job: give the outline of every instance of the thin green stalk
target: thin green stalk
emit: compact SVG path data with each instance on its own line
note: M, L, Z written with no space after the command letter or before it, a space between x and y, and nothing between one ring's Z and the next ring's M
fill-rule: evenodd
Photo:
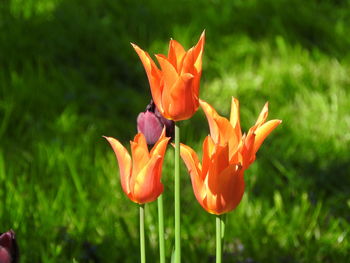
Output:
M157 203L158 201L158 214L159 232L159 241L160 259L160 263L165 263L165 250L164 231L164 224L163 205L163 197L161 194L158 198Z
M221 229L222 221L221 215L217 215L216 218L216 263L221 263L222 261L222 233Z
M222 215L221 216L221 231L222 247L222 251L224 251L224 241L225 229L227 222L227 213L226 213Z
M175 195L175 245L175 263L180 263L181 261L181 249L180 228L180 165L179 161L180 157L180 131L179 127L176 123L175 126L175 185L174 189Z
M146 263L145 245L145 238L144 221L144 204L141 204L140 207L139 211L140 213L140 253L141 263Z

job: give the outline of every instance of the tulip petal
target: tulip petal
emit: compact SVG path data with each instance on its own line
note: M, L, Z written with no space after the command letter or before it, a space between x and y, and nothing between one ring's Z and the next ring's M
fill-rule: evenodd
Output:
M136 45L132 43L131 44L137 53L145 69L149 82L153 99L155 104L157 105L159 111L163 113L163 108L161 102L161 95L163 87L162 88L161 77L161 73L157 66L147 52L144 51Z
M193 52L193 47L186 52L186 53L183 59L182 65L181 68L181 74L189 73L193 75L197 74L198 73L195 67L194 66L195 60Z
M215 145L214 148L214 152L211 158L209 167L208 172L206 176L206 181L208 188L211 192L211 193L215 195L219 193L220 193L221 189L221 183L220 183L222 179L220 176L221 172L226 169L229 165L229 149L228 144L227 144L223 146L219 145Z
M104 137L110 144L114 151L118 161L120 173L120 176L122 188L126 195L130 197L131 192L130 185L131 169L132 171L131 162L131 158L128 152L124 146L117 140L111 137L108 137L104 136Z
M234 153L238 145L238 139L236 134L231 124L226 118L222 117L217 113L213 107L206 102L202 100L200 100L200 104L204 111L207 118L209 124L210 132L211 136L216 144L225 144L229 142L231 150L231 155Z
M215 118L219 117L219 116L215 110L211 105L204 101L200 99L199 102L199 103L203 110L207 118L209 126L210 132L210 134L214 142L217 143L219 142L219 130Z
M153 155L149 161L142 169L137 175L133 175L132 179L130 183L131 184L132 194L134 201L141 204L151 202L157 199L159 195L163 192L163 186L160 180L160 176L162 162L163 158L159 155Z
M222 117L217 117L219 118L215 119L217 126L219 130L219 144L223 145L227 143L229 144L230 154L230 158L237 150L237 146L238 148L239 141L235 132L231 124L226 118Z
M224 210L220 213L225 213L230 211L236 208L241 201L243 196L245 187L244 176L244 170L240 167L232 169L233 168L228 167L225 171L222 172L221 177L226 178L224 177L229 177L227 185L229 185L230 186L223 190L221 201L224 205L223 206ZM222 186L225 187L225 185Z
M255 124L255 126L259 127L264 124L268 116L268 102L266 102Z
M194 62L195 60L194 66L198 74L199 73L202 71L202 58L205 41L205 29L202 33L198 42L194 48L193 50Z
M241 151L242 157L242 161L243 169L247 169L249 166L255 159L254 149L255 133L248 133L248 135L244 138L244 142Z
M201 165L199 161L198 157L194 150L188 146L183 144L180 144L180 154L188 170L191 177L191 180L194 193L197 199L200 203L202 203L205 197L205 189L203 188L204 184L203 180L201 178Z
M194 150L190 147L186 145L181 143L180 146L180 153L181 157L185 163L186 166L189 171L190 175L192 176L192 175L197 177L201 175L202 168L197 155Z
M207 196L204 203L206 210L210 213L219 215L230 211L235 208L240 201L242 197L244 190L244 182L243 178L240 174L241 168L235 164L233 164L226 167L217 177L218 181L216 183L219 191L215 192L212 192L208 186L207 191ZM209 187L210 183L208 178L208 185Z
M199 74L202 72L202 57L205 39L205 33L204 30L197 44L193 47L189 49L183 59L183 62L181 68L181 73L190 73L194 75Z
M132 173L132 177L136 176L146 165L150 158L147 143L145 138L143 134L139 133L135 136L134 141L130 141L131 147L133 166Z
M270 120L258 128L257 129L255 132L256 135L254 143L254 154L257 152L260 147L262 143L269 134L283 121L280 120Z
M186 54L183 59L181 67L181 74L189 73L193 75L192 92L193 96L193 104L198 105L199 92L200 82L202 70L202 57L205 39L205 32L204 30L197 44L186 52Z
M212 164L212 162L211 160L215 150L215 145L213 140L212 137L208 136L207 136L204 141L203 144L203 149L202 166L202 170L201 179L204 181L208 173L210 165Z
M167 89L171 89L171 88L179 78L179 75L176 70L172 63L163 55L156 55L156 57L160 65L162 71L162 75L164 80L165 86L164 88Z
M170 139L170 137L165 137L165 130L164 128L162 134L159 139L151 150L150 154L152 158L153 155L159 155L163 157L164 157L167 145Z
M242 137L242 135L240 123L239 106L239 102L237 98L232 97L231 107L230 118L230 122L235 131L236 137L238 141L240 141Z
M178 72L180 71L180 68L182 64L183 59L186 53L186 52L181 44L175 40L171 39L169 45L168 60L171 62Z
M184 74L178 78L176 82L173 86L170 91L170 97L163 93L163 103L167 103L164 105L168 105L167 113L171 116L176 116L176 120L175 118L174 121L184 120L190 118L194 114L198 107L198 105L194 105L192 95L191 89L193 77L191 74Z

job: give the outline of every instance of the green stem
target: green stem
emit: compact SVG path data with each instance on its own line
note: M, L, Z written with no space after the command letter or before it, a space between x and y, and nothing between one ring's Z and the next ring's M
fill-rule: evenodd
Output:
M175 185L174 189L175 195L175 263L180 263L181 261L181 248L180 229L180 165L179 161L180 157L180 131L179 127L176 123L175 126Z
M158 201L158 213L159 231L159 241L160 259L160 263L165 263L165 250L164 231L164 224L163 205L163 197L161 194L158 198L157 203Z
M217 215L216 218L216 263L221 263L222 261L222 232L221 230L222 220L220 215Z
M144 204L141 204L139 209L140 215L140 251L141 263L146 263L145 246L145 238L144 221Z
M221 216L221 232L222 246L222 250L224 250L224 241L225 229L227 222L227 213L222 215Z

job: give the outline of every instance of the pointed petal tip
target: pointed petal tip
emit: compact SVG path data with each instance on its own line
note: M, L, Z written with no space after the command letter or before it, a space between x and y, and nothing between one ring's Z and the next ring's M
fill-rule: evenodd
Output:
M161 135L162 136L160 136L158 141L161 142L162 141L166 141L168 143L170 141L171 137L167 137L165 131L165 129L164 129Z
M167 137L166 136L166 127L165 124L162 130L162 132L160 138L160 139L169 138Z
M205 101L201 99L199 99L199 102L202 107L204 106L202 105L206 106L208 103Z
M232 98L232 102L236 103L235 104L239 103L239 100L233 96L230 98Z
M106 136L103 135L102 137L106 139L108 141L112 140L114 138Z
M130 42L130 43L134 49L138 54L140 57L140 54L144 53L147 54L149 54L143 50L137 45L133 43Z

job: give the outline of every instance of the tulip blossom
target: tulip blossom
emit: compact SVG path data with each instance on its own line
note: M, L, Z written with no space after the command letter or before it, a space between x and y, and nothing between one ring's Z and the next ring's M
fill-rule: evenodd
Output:
M160 113L166 118L174 121L178 121L188 119L195 113L199 106L199 89L202 70L202 58L205 39L204 31L197 44L186 52L181 44L174 40L170 40L168 56L160 54L156 56L160 66L160 70L147 52L144 51L136 45L132 44L135 50L139 56L146 72L149 82L153 99Z
M282 122L279 120L272 120L265 123L268 113L268 106L266 103L255 124L249 131L247 135L242 135L239 116L239 101L233 98L231 106L231 115L229 120L219 115L214 108L204 101L199 102L204 111L208 120L210 131L210 136L207 136L203 144L203 153L202 162L201 164L194 150L185 145L181 144L181 156L185 163L189 171L195 196L203 208L210 213L218 215L231 211L240 203L244 192L244 172L255 159L255 154L268 134Z
M15 234L13 230L10 230L6 232L1 234L0 235L0 262L3 263L14 263L18 262L19 255L18 248L15 237Z
M265 139L281 122L281 120L274 120L266 121L268 114L268 103L265 104L256 122L249 130L247 135L242 135L240 124L239 109L239 101L232 97L231 107L230 120L223 117L218 114L213 107L204 101L200 100L200 104L205 113L209 124L210 134L215 144L226 145L224 144L229 144L229 156L230 162L240 162L244 169L248 168L250 164L254 162L256 153Z
M124 146L117 140L111 137L105 137L112 147L115 153L119 166L122 189L129 198L131 200L136 203L141 204L147 203L156 200L163 191L163 186L160 180L161 179L162 165L167 145L170 138L165 137L165 128L162 134L150 152L149 152L145 136L141 133L139 133L134 137L134 141L130 141L132 159Z
M166 136L173 138L174 136L174 127L175 123L174 122L163 117L158 110L152 100L146 107L146 111L139 114L137 118L137 128L138 132L144 134L146 141L148 145L154 145L157 141L161 135L164 126L166 130Z

